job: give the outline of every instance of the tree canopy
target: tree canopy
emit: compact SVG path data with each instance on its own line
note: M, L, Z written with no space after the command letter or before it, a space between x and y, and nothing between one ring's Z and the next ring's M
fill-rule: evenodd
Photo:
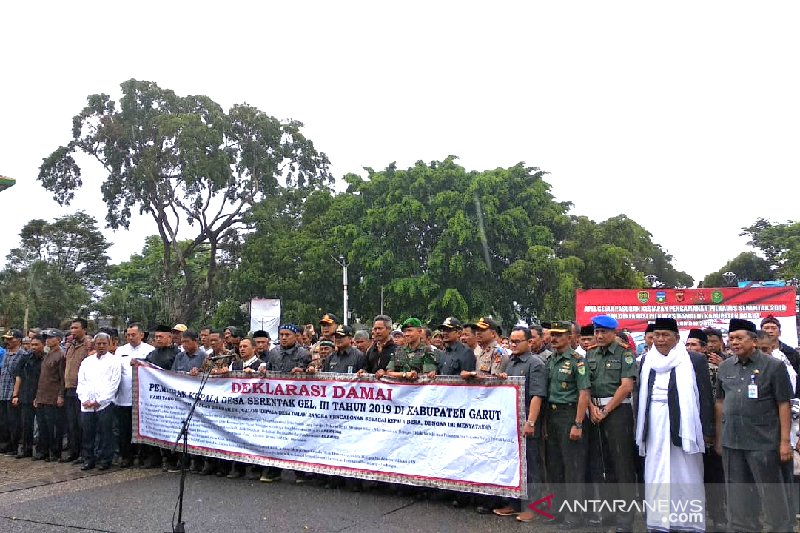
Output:
M60 204L69 204L82 184L82 171L75 158L76 153L88 154L102 165L106 173L101 189L106 207L106 222L112 229L127 228L134 209L151 217L156 223L162 245L161 269L165 279L185 278L183 289L165 295L169 318L174 321L196 319L200 310L212 308L218 296L217 273L219 255L225 246L235 240L250 206L274 193L282 185L308 189L329 187L332 179L328 171L328 159L301 133L302 123L295 121L281 121L247 104L234 105L227 112L209 97L200 95L180 96L153 83L131 79L121 84L122 98L118 103L105 94L90 95L86 106L73 120L72 140L52 153L41 165L38 179ZM203 278L196 278L189 259L203 246L208 246L208 263Z

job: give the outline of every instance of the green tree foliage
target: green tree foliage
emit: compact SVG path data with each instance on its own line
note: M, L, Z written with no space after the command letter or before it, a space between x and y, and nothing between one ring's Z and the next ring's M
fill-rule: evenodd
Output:
M583 260L583 267L578 274L585 288L632 288L646 286L643 276L654 275L664 287L683 288L693 286L693 278L684 272L678 271L671 264L673 257L652 241L652 234L633 220L624 215L618 215L598 224L584 216L571 216L571 226L568 237L560 244L559 253L564 256L574 256Z
M569 217L569 203L555 200L541 170L520 165L481 172L466 172L452 157L440 162L421 163L401 171L394 164L379 172L368 168L366 179L352 174L344 177L348 189L341 194L283 189L252 209L253 231L245 236L240 268L232 274L232 291L242 302L252 297L276 297L282 300L284 320L313 323L326 311L338 312L342 305L341 269L336 260L341 256L349 265L350 307L358 317L369 319L380 311L381 287L384 293L384 310L398 320L413 315L432 322L453 314L464 319L492 314L510 325L518 319L573 317L575 289L589 287L643 287L643 276L652 272L675 286L691 285L691 277L672 268L670 258L641 226L623 216L598 224L584 217Z
M800 222L789 221L781 224L774 224L760 217L753 225L743 228L742 235L750 237L749 244L763 253L767 263L774 271L773 277L764 279L785 279L800 278Z
M217 300L219 284L217 278L221 248L230 245L253 204L274 194L282 184L310 189L329 186L328 160L301 132L302 123L294 121L282 122L249 105L235 105L226 112L208 96L180 96L153 83L131 79L121 84L122 97L118 104L106 94L90 95L85 109L73 118L73 139L44 159L38 178L60 204L68 204L82 184L82 172L73 154L90 154L107 172L101 188L107 209L106 220L111 229L127 228L134 209L154 218L162 245L161 269L163 280L184 278L180 291L164 292L164 306L170 320L190 322L197 319L199 310L211 308ZM199 279L191 263L202 248L207 248L207 266Z
M108 281L104 288L105 294L95 307L100 314L114 316L119 327L131 322L141 322L148 327L153 327L158 324L174 324L171 307L171 296L186 289L188 278L182 275L166 276L162 267L163 251L163 243L157 235L146 237L142 252L131 256L129 260L113 266L109 269ZM204 278L208 267L210 251L208 246L192 247L192 256L187 251L191 245L191 241L181 241L177 245L187 257L187 268L191 274L190 279L197 280ZM215 306L209 306L187 315L195 317L194 321L187 322L194 327L203 326L215 311Z
M106 251L110 244L98 229L96 219L82 210L56 219L51 224L41 219L33 219L24 226L20 233L21 243L19 247L11 249L7 257L9 268L21 272L26 271L37 262L45 263L67 282L81 284L91 293L95 293L103 283L107 272L109 259Z
M753 252L743 252L733 259L729 261L721 268L717 271L706 276L702 282L704 287L725 287L729 284L724 278L723 274L727 272L732 272L736 274L738 280L745 281L758 281L773 280L775 275L770 267L770 263Z
M48 222L39 218L29 221L20 232L20 246L11 249L7 256L7 266L0 275L0 289L4 297L0 307L5 323L23 328L26 318L29 325L59 327L65 319L78 315L85 316L88 312L92 299L97 297L108 272L108 257L106 253L109 244L97 227L97 221L85 212L80 211Z

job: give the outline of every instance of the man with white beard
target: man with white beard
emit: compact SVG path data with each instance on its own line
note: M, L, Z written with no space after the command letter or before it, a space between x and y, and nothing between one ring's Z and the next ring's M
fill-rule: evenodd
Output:
M677 323L674 318L658 318L653 327L654 346L642 357L636 441L641 455L645 457L644 476L648 531L705 531L705 499L703 479L703 456L706 440L713 441L714 434L712 393L707 361L702 354L687 351L680 339Z

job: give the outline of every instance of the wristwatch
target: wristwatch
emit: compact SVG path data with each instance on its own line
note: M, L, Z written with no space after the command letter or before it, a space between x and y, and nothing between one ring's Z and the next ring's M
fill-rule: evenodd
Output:
M583 425L582 423L575 422L574 421L573 426L578 429L582 429Z
M526 425L530 427L535 427L535 423L528 420L526 420L525 425Z

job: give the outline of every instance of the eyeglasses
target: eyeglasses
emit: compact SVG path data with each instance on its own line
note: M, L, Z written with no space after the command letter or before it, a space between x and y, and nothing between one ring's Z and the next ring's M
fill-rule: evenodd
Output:
M515 340L509 339L509 344L514 345L521 343L527 342L527 339Z

